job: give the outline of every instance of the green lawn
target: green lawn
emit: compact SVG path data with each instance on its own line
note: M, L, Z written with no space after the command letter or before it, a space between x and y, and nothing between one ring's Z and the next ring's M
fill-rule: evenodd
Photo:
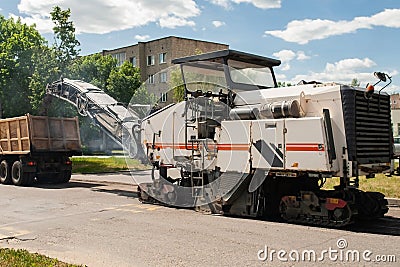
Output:
M55 259L50 258L36 253L30 253L26 250L22 250L6 249L0 248L0 266L5 267L77 267L83 265L78 265L68 264Z
M383 193L386 197L395 198L400 198L400 176L396 176L388 177L382 174L378 174L376 178L372 178L368 179L364 176L360 176L360 189L364 191L375 191ZM339 184L339 177L327 179L325 186L324 184L324 189L333 189L333 185L334 186Z
M143 165L137 160L127 158L123 157L72 157L73 167L73 173L97 173L114 172L119 171L128 170L127 161L129 164L130 169L141 170L149 169L149 166Z

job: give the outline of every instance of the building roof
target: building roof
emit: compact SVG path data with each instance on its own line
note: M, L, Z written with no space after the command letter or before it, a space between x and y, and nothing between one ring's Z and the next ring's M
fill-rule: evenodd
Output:
M215 42L200 40L196 39L192 39L183 37L171 36L165 36L167 37L162 37L160 38L142 42L139 42L136 44L120 47L112 49L104 49L103 52L107 52L127 48L138 45L139 44L143 44L155 42L165 39L173 39L171 38L186 40L192 41L196 41L206 43L216 44L229 46L230 45Z

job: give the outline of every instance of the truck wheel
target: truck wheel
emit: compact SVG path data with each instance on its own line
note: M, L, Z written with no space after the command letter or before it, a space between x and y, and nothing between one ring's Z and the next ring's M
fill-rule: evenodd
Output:
M13 184L18 186L31 185L34 181L35 174L33 173L26 173L23 171L22 164L20 161L15 161L12 166L11 175L12 173L12 180Z
M59 176L59 183L68 183L71 177L71 171L64 171L60 173Z
M3 184L11 184L11 169L7 161L5 160L3 160L0 164L0 182Z

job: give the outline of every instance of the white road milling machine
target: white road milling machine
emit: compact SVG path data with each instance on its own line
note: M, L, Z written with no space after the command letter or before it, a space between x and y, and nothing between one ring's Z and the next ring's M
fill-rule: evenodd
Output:
M334 83L303 82L296 86L278 87L273 68L280 65L281 61L269 58L232 50L222 50L173 60L180 68L185 99L156 110L141 120L139 130L142 149L153 166L151 181L139 181L140 201L178 207L194 207L195 209L228 215L250 217L277 217L289 222L335 227L345 226L360 218L381 218L388 211L387 202L381 192L364 192L358 189L360 176L365 175L372 178L377 174L390 171L390 163L393 152L390 106L390 96L381 91L388 85L375 90L373 85L363 88ZM322 190L325 181L333 177L340 177L340 183L332 190ZM378 82L391 82L391 77L383 73L377 72Z

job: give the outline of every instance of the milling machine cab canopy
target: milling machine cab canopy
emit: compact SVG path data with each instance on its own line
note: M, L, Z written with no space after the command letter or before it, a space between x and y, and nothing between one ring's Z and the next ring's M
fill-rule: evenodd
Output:
M278 87L274 73L273 67L281 65L281 61L279 60L228 49L192 56L180 58L172 60L172 64L180 64L183 78L187 93L194 93L190 85L206 80L211 84L219 85L222 89L227 88L233 91L244 91ZM192 88L198 88L197 85Z

